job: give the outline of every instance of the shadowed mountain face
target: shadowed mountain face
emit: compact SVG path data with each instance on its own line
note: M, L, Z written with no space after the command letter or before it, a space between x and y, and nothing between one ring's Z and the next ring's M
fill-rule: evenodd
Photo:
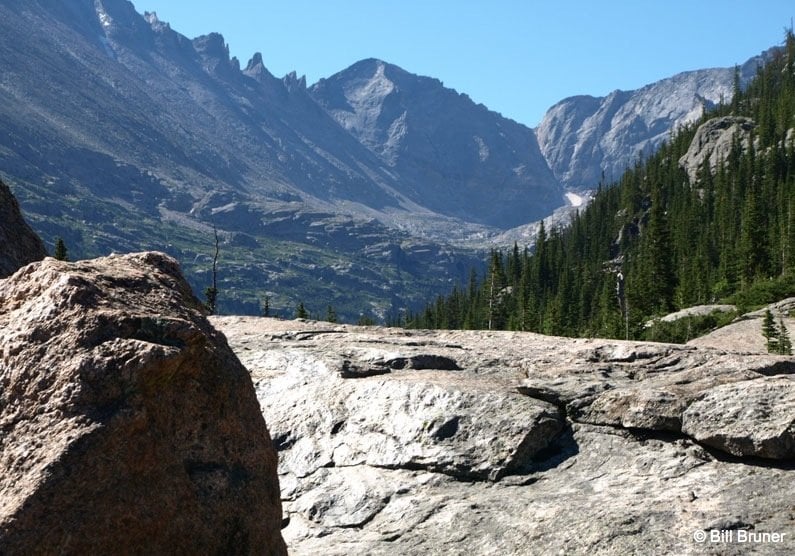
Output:
M547 216L561 204L562 192L541 153L532 130L474 103L469 97L446 88L436 79L414 75L382 61L369 58L313 86L309 91L344 128L348 130L403 178L401 192L414 200L442 213L500 227L513 227Z
M5 278L24 265L44 258L47 254L41 240L28 225L20 213L17 201L11 193L6 184L0 181L0 278Z
M560 189L542 159L531 130L504 119L430 79L417 77L390 66L386 71L406 92L383 115L395 114L391 127L405 110L405 139L387 153L340 121L333 106L329 112L307 90L305 81L292 74L280 80L269 73L258 53L242 68L218 33L188 40L150 13L140 15L127 0L0 0L0 173L11 186L34 227L49 245L61 235L75 258L156 248L177 257L195 288L208 285L213 224L222 239L221 310L255 311L267 291L274 307L291 311L298 299L317 299L320 311L332 302L343 317L370 311L382 316L393 305L410 306L446 289L481 258L476 253L446 246L445 241L533 220L563 203Z

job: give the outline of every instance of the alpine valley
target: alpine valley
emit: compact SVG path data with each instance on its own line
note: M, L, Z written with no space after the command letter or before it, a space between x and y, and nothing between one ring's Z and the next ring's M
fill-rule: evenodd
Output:
M709 69L681 74L635 91L617 91L605 98L575 97L553 106L536 130L501 116L430 77L422 77L378 59L364 60L311 86L293 72L281 79L272 75L258 52L244 65L230 55L223 36L215 34L188 39L150 13L141 14L126 0L0 0L0 177L10 185L30 223L51 249L57 237L63 238L73 259L123 252L159 249L178 259L195 292L210 284L216 229L219 240L219 312L259 313L266 298L274 312L290 315L301 300L313 316L322 316L330 305L344 321L364 315L380 320L446 292L482 262L490 246L532 241L532 223L565 212L567 195L593 189L603 173L616 176L640 155L650 154L680 125L696 120L705 109L733 96L735 68ZM740 77L746 83L767 53L741 66Z

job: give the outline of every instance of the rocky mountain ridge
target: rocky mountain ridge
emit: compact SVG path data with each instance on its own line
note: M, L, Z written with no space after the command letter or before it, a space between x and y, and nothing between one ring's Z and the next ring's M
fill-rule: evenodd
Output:
M506 229L525 224L546 217L563 204L563 192L546 164L532 130L472 102L469 97L446 88L439 80L413 75L398 67L379 60L371 59L362 61L310 87L310 93L340 125L379 156L389 168L423 188L415 192L432 210L461 217L477 212L478 222Z
M405 304L417 303L459 279L481 258L476 252L449 243L518 219L514 205L538 215L562 203L562 191L549 172L540 178L530 173L510 172L513 181L504 188L506 203L482 206L482 189L495 190L474 167L446 177L444 170L428 176L407 166L393 168L335 121L311 96L304 81L292 74L280 80L269 73L260 54L243 66L231 57L222 35L213 34L189 40L151 13L139 14L128 0L4 1L0 3L0 53L6 70L0 84L1 174L7 177L34 227L49 243L62 236L76 258L157 247L180 260L197 291L207 284L213 224L219 229L224 246L222 309L257 313L265 294L271 295L271 305L289 313L300 298L332 302L347 319L362 313L383 316L398 297ZM515 134L501 143L520 153L535 147L535 161L542 160L531 134ZM475 111L484 119L499 119L471 102L457 105L462 118ZM321 284L312 279L317 262L332 270ZM437 123L443 137L455 136L450 120ZM440 202L452 192L463 201L458 205ZM296 290L285 289L283 282L304 284Z
M561 184L588 187L584 180L566 177L575 166L590 176L603 166L603 150L617 160L640 141L650 145L680 120L660 118L654 90L683 105L663 108L692 113L693 94L713 98L704 90L723 81L694 76L676 97L677 79L660 89L649 88L642 102L625 104L650 115L611 119L591 101L600 116L571 116L562 103L536 132L506 119L432 79L412 74L385 62L367 59L310 87L295 74L274 78L258 53L244 65L232 57L221 34L187 39L151 13L139 14L128 0L30 0L1 0L0 5L0 53L6 68L0 83L0 173L12 187L34 227L49 245L62 236L75 258L151 249L161 250L178 259L196 292L209 285L214 226L222 242L220 311L258 314L265 299L282 315L292 315L299 300L308 302L316 316L331 303L342 318L355 321L361 315L383 318L407 307L416 308L481 265L488 247L533 242L531 221L548 215L565 203ZM589 151L585 143L602 145Z
M615 181L639 160L650 155L679 127L695 121L708 109L722 102L729 103L733 96L735 84L735 68L712 68L684 72L632 91L616 90L605 97L579 96L564 99L549 109L535 131L543 154L556 177L565 188L576 190L593 189L603 178L607 184ZM756 74L757 67L766 63L778 48L773 48L748 60L737 68L740 87L746 85Z

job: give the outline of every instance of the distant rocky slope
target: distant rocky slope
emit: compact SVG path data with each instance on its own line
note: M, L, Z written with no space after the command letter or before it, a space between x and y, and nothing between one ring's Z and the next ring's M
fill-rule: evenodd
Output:
M22 266L31 262L43 259L47 255L44 245L41 240L30 227L24 219L20 211L19 204L6 184L0 180L0 246L0 278L7 277Z
M286 554L280 531L282 520L276 456L248 374L229 348L223 336L209 325L173 259L156 252L69 263L49 258L27 266L0 283L0 553L6 554Z
M291 316L300 300L317 316L331 304L342 319L356 320L361 314L380 318L419 306L466 278L470 268L480 266L489 246L533 241L527 224L564 205L563 188L592 188L603 170L613 179L642 152L650 152L675 127L731 92L732 70L707 70L682 74L633 92L615 92L605 99L577 96L552 108L536 133L443 86L437 79L418 76L382 61L366 59L310 87L294 73L277 79L258 53L242 66L217 32L189 40L152 13L139 14L129 0L0 0L0 55L4 69L0 85L0 177L11 183L33 227L48 244L62 236L74 258L155 249L177 258L196 292L209 285L214 226L222 242L219 307L222 312L258 314L266 297L272 310ZM742 69L752 72L753 60Z
M440 213L455 216L504 229L521 225L546 217L563 204L563 191L544 160L532 130L474 103L469 97L444 87L440 80L415 75L381 60L367 59L311 86L310 93L335 119L339 124L380 157L401 179L401 194Z
M603 174L607 182L615 181L640 158L649 156L679 127L697 120L705 109L731 100L734 87L734 68L712 68L681 73L632 91L615 90L606 97L578 96L564 99L549 109L536 129L539 145L554 174L564 187L577 190L595 188ZM750 59L740 67L740 84L745 85L756 73L757 67L771 57L775 48Z
M795 460L795 359L662 344L558 338L511 332L436 332L340 326L325 323L233 317L213 318L250 371L280 458L279 469L283 501L290 523L283 532L293 554L635 554L780 554L792 552L795 535L792 507ZM738 542L738 534L768 535L768 541Z
M471 103L435 82L404 73L416 85L413 99L434 104L412 109L398 164L392 167L341 125L308 93L305 81L293 74L277 79L266 68L267 59L256 53L244 64L231 57L223 36L215 33L189 40L151 13L139 14L128 0L0 1L0 54L4 71L0 86L0 175L14 183L18 198L39 234L48 242L61 235L77 258L150 249L165 251L179 260L197 292L208 284L213 224L219 229L223 245L221 310L259 313L260 302L269 294L271 307L292 314L298 300L318 300L312 311L324 311L330 302L344 318L354 319L362 313L383 316L398 297L409 306L443 291L480 261L481 254L449 245L452 240L533 219L564 203L559 187L541 157L531 131ZM477 114L479 123L464 140L468 149L449 162L443 154L458 151L461 126L453 117ZM434 130L429 142L416 139L416 117L427 118L422 131ZM504 139L483 131L488 122L505 130ZM498 163L507 165L497 181L487 179ZM319 261L325 270L322 281L316 276Z

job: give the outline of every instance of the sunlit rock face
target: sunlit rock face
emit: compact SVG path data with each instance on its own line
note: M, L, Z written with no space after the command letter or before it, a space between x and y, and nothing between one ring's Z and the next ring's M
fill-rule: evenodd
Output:
M539 145L554 174L564 187L577 190L595 189L600 180L610 183L620 178L624 171L651 154L680 127L695 122L705 111L723 102L730 102L734 92L735 68L714 68L684 72L631 91L616 90L605 97L577 96L564 99L549 109L536 129ZM773 48L750 59L738 68L740 85L746 85L756 74L757 67L771 57L777 49Z
M792 358L662 344L548 337L529 333L470 331L417 331L241 317L214 317L212 322L227 335L233 349L249 369L278 452L283 505L290 522L283 533L294 554L564 554L702 553L704 546L692 540L709 530L741 529L795 535L792 518L795 400ZM762 554L781 554L781 543L754 546ZM747 547L721 545L720 551L741 555Z

